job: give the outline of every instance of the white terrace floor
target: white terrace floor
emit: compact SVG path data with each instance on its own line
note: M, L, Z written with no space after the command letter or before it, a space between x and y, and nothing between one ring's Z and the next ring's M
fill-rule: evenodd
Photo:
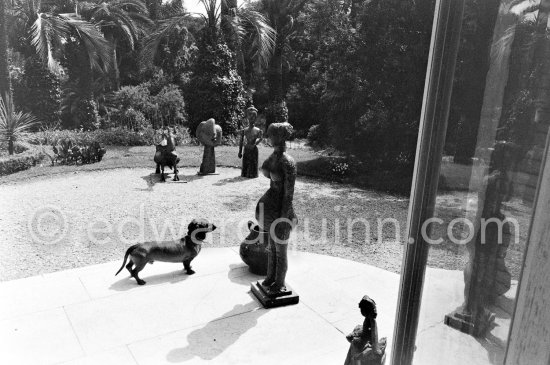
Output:
M195 276L183 275L180 265L159 263L149 264L141 274L148 284L140 287L124 273L113 277L120 265L120 261L0 283L0 363L5 364L31 364L36 365L59 364L203 364L342 364L349 346L344 336L363 320L357 307L360 298L367 293L378 303L379 336L391 338L396 306L399 275L373 267L332 257L303 253L291 253L288 281L300 295L299 305L267 310L263 309L249 293L249 283L260 278L249 273L240 259L236 248L205 248L194 262ZM498 360L498 347L462 334L443 325L444 315L459 306L462 300L462 273L429 269L428 273L415 364L491 364Z

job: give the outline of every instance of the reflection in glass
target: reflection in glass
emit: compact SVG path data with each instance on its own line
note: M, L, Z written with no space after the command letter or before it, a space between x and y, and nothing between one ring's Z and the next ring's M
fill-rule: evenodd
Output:
M550 42L547 36L548 13L550 9L550 0L534 1L485 1L467 0L448 125L445 152L442 162L434 220L426 227L431 243L424 287L414 364L502 364L508 338L516 297L517 282L521 273L539 172L550 121Z

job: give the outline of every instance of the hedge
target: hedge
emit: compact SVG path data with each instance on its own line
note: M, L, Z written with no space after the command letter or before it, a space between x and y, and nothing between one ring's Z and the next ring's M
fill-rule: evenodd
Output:
M45 155L42 151L34 148L30 148L24 152L10 156L0 157L0 176L12 174L16 172L26 170L40 163L44 159Z
M159 131L152 128L146 128L140 131L134 131L130 129L119 127L104 130L100 129L92 131L66 130L48 130L31 134L28 138L29 142L33 144L40 144L49 145L56 144L62 139L68 139L78 145L87 145L93 142L98 142L103 146L144 146L158 144ZM176 142L179 146L190 142L191 138L187 129L178 127L176 135Z

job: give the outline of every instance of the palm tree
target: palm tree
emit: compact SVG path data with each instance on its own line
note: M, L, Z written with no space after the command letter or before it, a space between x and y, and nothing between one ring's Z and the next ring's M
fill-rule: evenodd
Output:
M94 0L91 2L85 2L81 4L80 9L81 16L99 27L107 40L111 43L113 71L113 79L115 90L120 89L120 83L119 62L117 56L117 52L119 43L125 41L129 45L131 50L134 50L134 46L145 33L145 28L153 23L148 16L149 13L146 5L143 0L113 0L109 1L101 0Z
M268 74L268 79L270 106L268 107L267 120L268 125L274 122L279 122L286 121L288 112L286 108L285 95L283 84L283 63L285 56L288 51L288 41L294 31L294 21L309 0L261 0L262 11L267 17L272 28L274 28L277 35L274 50L269 63Z
M61 68L58 61L54 55L58 52L62 52L65 44L68 40L76 38L79 42L81 49L85 54L88 64L89 70L97 70L103 72L108 72L112 65L112 48L110 44L96 26L85 20L75 13L66 13L62 14L54 13L38 12L31 29L31 42L40 58L44 61L52 72L59 72Z
M545 143L544 138L540 133L543 129L529 127L534 123L548 124L550 107L550 93L548 89L550 82L550 41L547 36L550 7L550 0L522 0L513 2L509 8L509 12L517 17L517 21L507 31L497 44L497 53L504 53L503 49L510 48L515 60L514 69L510 71L510 79L507 84L503 111L500 122L500 138L510 140L518 144L527 150L535 144L541 145Z
M29 131L34 125L38 123L37 119L33 115L29 113L15 112L11 98L7 98L6 103L0 97L0 140L8 143L8 151L10 155L13 155L15 142L22 139L24 133Z
M204 38L207 44L214 45L221 41L225 41L229 39L234 39L235 43L229 45L236 54L248 54L260 65L266 65L273 49L276 35L274 29L268 25L264 16L258 12L243 6L237 8L235 0L200 0L205 9L205 14L200 14L204 24ZM194 14L188 12L160 21L157 30L146 39L142 56L143 60L152 60L162 40L172 35L178 30L186 28ZM242 48L244 44L243 39L249 37L252 41L245 43L251 46L248 50Z
M6 5L5 1L1 0L0 3L0 101L3 98L8 99L8 97L11 93L11 82L9 73L8 62L8 46L7 42L6 11Z

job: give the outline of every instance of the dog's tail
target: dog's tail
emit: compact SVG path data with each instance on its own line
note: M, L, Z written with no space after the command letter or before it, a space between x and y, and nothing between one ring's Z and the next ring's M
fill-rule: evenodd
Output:
M119 274L122 270L124 267L127 261L127 259L133 249L137 247L138 246L137 244L128 248L125 254L123 262L121 267L117 272L115 275L115 276Z

